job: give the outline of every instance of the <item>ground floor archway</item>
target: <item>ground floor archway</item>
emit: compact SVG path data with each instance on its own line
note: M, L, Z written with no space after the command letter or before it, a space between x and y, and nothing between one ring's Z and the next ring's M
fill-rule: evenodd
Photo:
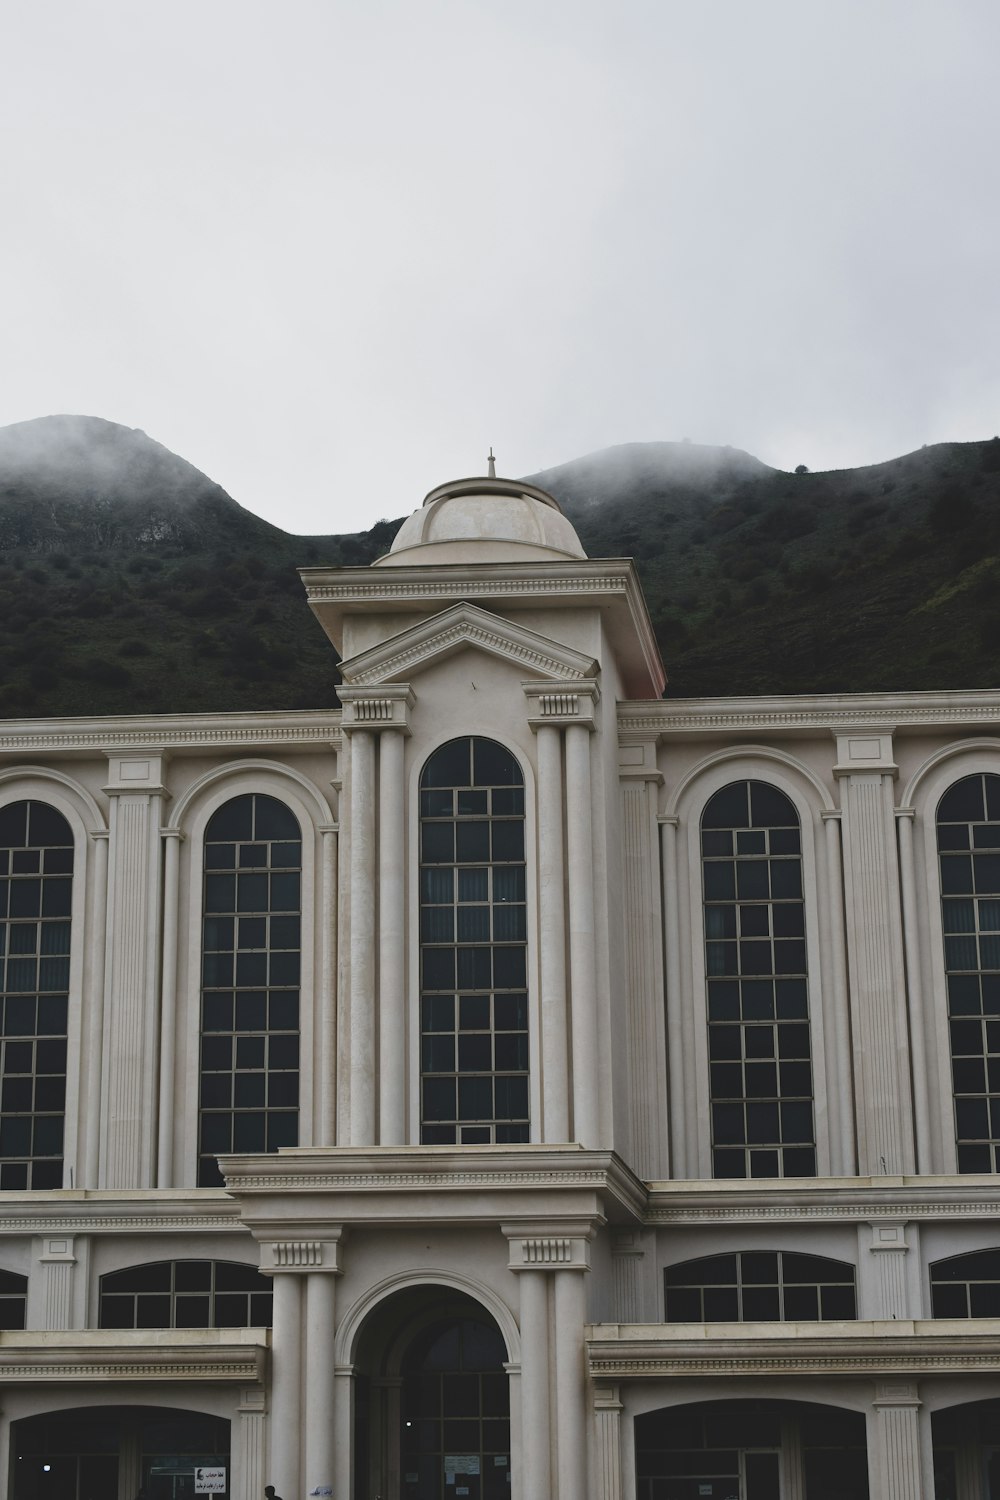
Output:
M12 1500L133 1500L142 1491L145 1500L194 1500L195 1468L206 1465L230 1472L230 1423L224 1419L187 1410L133 1406L96 1406L44 1414L20 1420L12 1427L10 1456Z
M786 1495L804 1496L804 1500L867 1500L869 1491L865 1415L824 1405L790 1401L734 1400L685 1404L648 1412L635 1419L637 1500L780 1500Z
M935 1411L932 1417L935 1481L935 1500L1000 1500L1000 1398L957 1405Z
M360 1335L355 1372L355 1500L378 1494L386 1500L507 1500L511 1493L511 1408L506 1346L498 1325L482 1305L466 1294L441 1286L410 1287L386 1299L370 1315Z

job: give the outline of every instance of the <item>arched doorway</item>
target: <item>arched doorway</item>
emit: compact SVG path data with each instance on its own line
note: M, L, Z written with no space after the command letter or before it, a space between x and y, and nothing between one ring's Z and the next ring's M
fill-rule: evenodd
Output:
M356 1385L355 1500L378 1494L385 1500L507 1500L510 1494L511 1452L509 1380L505 1366L509 1355L502 1334L492 1316L472 1297L438 1285L403 1290L380 1305L366 1322L359 1343Z
M780 1500L788 1492L804 1496L804 1500L868 1500L868 1474L865 1415L811 1403L748 1400L697 1403L652 1411L636 1419L637 1500Z
M196 1467L209 1466L230 1471L230 1422L196 1412L150 1407L107 1406L61 1411L24 1419L13 1425L11 1443L12 1500L131 1500L142 1489L146 1500L193 1500Z
M969 1403L937 1411L932 1415L935 1491L936 1500L1000 1500L1000 1400L992 1399Z

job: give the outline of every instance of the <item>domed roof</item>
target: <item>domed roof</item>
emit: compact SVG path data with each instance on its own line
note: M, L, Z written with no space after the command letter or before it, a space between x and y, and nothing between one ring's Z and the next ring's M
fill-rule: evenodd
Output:
M551 494L521 481L497 478L492 475L450 481L429 492L420 508L405 521L388 552L373 565L383 567L446 563L524 562L586 558L577 534Z

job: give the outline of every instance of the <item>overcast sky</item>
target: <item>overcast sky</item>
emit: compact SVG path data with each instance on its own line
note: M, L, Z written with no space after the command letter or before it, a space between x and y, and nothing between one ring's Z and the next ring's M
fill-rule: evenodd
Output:
M198 465L245 506L295 532L343 532L410 511L438 481L482 470L492 442L501 473L524 474L617 442L682 438L744 447L775 466L839 467L882 460L932 441L988 437L1000 430L999 112L1000 4L988 0L276 0L0 0L0 424L56 412L87 412L140 428Z

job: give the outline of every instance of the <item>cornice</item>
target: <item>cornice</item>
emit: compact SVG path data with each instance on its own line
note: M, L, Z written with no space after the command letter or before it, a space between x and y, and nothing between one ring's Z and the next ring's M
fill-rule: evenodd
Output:
M531 1146L518 1148L473 1147L345 1148L320 1151L293 1148L273 1156L222 1156L219 1163L229 1189L237 1198L298 1192L370 1195L389 1192L404 1194L496 1192L508 1198L512 1190L531 1194L530 1212L539 1218L536 1192L544 1190L553 1216L560 1214L559 1194L581 1190L593 1190L618 1209L617 1217L642 1218L646 1196L642 1183L614 1153L590 1151L574 1147Z
M307 568L299 570L309 604L328 603L383 606L455 598L508 598L520 596L575 599L588 595L627 594L638 581L630 559L602 559L547 563L415 565L410 567L343 569Z
M710 1182L649 1183L645 1223L652 1227L717 1224L795 1222L862 1222L882 1219L969 1220L1000 1218L1000 1178L991 1176L943 1177L804 1179L794 1181L725 1184Z
M493 603L506 612L519 606L534 610L540 607L600 607L628 692L636 694L660 691L666 678L635 565L631 559L613 558L527 563L422 565L349 569L300 569L308 602L338 650L342 649L342 621L348 614L383 613L402 610L439 609L448 602Z
M244 1233L238 1207L224 1191L214 1192L204 1206L182 1193L171 1193L165 1200L153 1190L124 1196L111 1192L60 1192L47 1198L37 1194L4 1194L0 1207L0 1236L32 1234L109 1234Z
M34 720L7 720L0 723L0 754L73 750L104 751L145 749L150 750L216 748L307 747L339 744L341 715L332 709L300 712L209 715L124 716L84 718L50 718Z
M897 731L927 727L985 727L1000 724L1000 689L963 692L836 695L771 696L634 702L622 703L618 717L620 734L655 731L666 736L763 731L801 733L809 731L890 728Z
M136 1337L122 1332L98 1331L54 1335L50 1333L0 1335L0 1384L75 1383L86 1381L156 1382L189 1381L251 1385L264 1383L267 1357L266 1330L249 1330L249 1339L234 1338L231 1331L225 1329L223 1338L209 1342L202 1331L192 1334L158 1331L153 1338L144 1331Z
M589 1374L595 1379L654 1378L691 1378L699 1376L862 1376L991 1373L1000 1372L1000 1320L895 1322L828 1325L822 1332L818 1324L756 1324L698 1325L704 1336L686 1328L593 1325L586 1343Z

